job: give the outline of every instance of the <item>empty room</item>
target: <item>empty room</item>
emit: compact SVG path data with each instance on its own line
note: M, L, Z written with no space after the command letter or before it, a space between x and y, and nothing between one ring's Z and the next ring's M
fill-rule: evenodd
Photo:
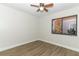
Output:
M78 22L79 24L78 18L79 18L78 14L79 16L79 3L0 3L0 56L79 56L79 26Z

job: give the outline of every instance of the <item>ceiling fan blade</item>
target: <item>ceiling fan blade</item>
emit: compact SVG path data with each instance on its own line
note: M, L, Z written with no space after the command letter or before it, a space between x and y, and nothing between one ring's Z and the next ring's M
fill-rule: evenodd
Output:
M39 7L40 6L34 5L31 4L31 6L35 7Z
M49 11L45 8L43 9L47 12Z
M53 7L53 5L55 4L51 3L44 6L47 8Z
M41 9L37 9L37 12L41 11L39 10Z

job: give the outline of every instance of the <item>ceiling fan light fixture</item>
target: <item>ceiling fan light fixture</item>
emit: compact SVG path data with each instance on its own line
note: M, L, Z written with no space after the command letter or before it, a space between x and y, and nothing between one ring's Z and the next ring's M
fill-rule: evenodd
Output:
M40 7L40 11L44 11L44 7Z

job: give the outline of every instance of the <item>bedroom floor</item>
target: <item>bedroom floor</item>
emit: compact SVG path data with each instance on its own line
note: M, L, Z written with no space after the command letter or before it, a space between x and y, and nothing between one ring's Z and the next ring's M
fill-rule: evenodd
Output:
M27 44L16 47L2 52L0 52L0 56L79 56L79 53L65 48L58 46L45 42L39 40L37 41L31 42Z

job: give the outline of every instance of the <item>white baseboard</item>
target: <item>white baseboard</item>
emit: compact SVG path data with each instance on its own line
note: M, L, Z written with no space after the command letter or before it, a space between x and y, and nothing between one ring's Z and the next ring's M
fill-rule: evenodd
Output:
M68 46L57 43L51 41L43 40L41 38L41 41L47 42L51 44L52 44L63 47L64 48L66 48L74 51L79 52L79 49L70 47L71 46Z
M26 42L15 44L17 45L12 45L8 47L2 48L0 48L0 52L13 48L26 44L37 40L33 40L31 41Z

